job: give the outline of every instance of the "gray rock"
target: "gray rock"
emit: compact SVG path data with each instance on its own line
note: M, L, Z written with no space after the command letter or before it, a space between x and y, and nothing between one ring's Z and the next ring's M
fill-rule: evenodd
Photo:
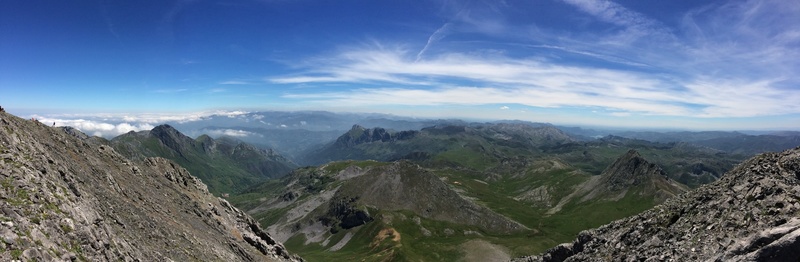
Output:
M224 200L211 195L204 184L179 165L163 158L149 158L139 162L133 162L118 154L112 147L98 143L87 143L86 135L69 128L55 128L0 112L0 171L0 198L6 201L0 201L0 236L4 252L0 253L0 261L11 261L15 259L39 261L260 261L297 261L301 259L286 252L285 248L262 230L256 221Z

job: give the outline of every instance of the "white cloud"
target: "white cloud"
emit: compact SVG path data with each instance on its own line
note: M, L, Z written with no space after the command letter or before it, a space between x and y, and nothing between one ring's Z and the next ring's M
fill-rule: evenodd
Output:
M217 111L212 114L217 115L222 115L227 116L232 118L237 117L241 117L250 112L244 111Z
M330 57L302 62L296 66L306 72L266 78L273 83L311 85L315 84L346 83L356 85L353 89L312 93L298 88L285 94L285 98L309 101L328 106L431 105L464 105L515 104L550 108L581 107L590 110L600 109L620 115L653 115L709 118L714 117L751 117L800 114L800 92L796 91L800 81L800 47L800 6L780 1L738 1L713 4L686 14L680 28L668 28L663 23L610 1L564 0L595 19L622 29L609 34L595 33L572 33L565 37L556 31L542 31L542 44L531 45L519 44L528 48L546 48L602 60L620 65L607 68L591 63L565 63L543 56L514 57L498 52L461 52L454 50L434 53L428 48L431 43L442 39L443 30L452 33L445 25L428 38L428 43L419 53L386 46L351 48Z
M403 89L393 88L371 89L361 89L350 91L313 94L306 94L286 95L287 98L297 98L310 100L329 105L345 104L351 106L405 105L420 106L445 105L479 105L502 104L519 104L531 106L552 108L568 106L603 107L618 110L632 111L646 114L671 115L686 114L686 109L680 106L662 103L652 103L645 100L634 99L618 96L584 94L576 92L530 88L452 87L452 88L418 89Z
M70 119L56 118L44 116L34 116L40 121L44 123L55 123L55 126L70 126L90 135L106 137L112 137L132 131L140 131L153 129L154 126L147 123L136 123L132 124L128 122L115 123L99 120L75 119Z
M239 137L243 137L257 135L256 133L251 132L242 130L228 129L216 129L214 130L205 130L206 133L211 136L215 137L224 136Z
M93 135L111 138L132 131L141 131L150 130L157 125L172 122L184 123L207 119L212 116L219 116L236 117L243 116L249 112L244 111L209 111L205 112L200 112L176 114L159 114L151 113L129 114L57 114L40 116L36 115L31 116L47 124L55 123L56 126L71 126L89 135Z
M628 9L614 2L606 0L564 0L564 2L576 7L582 11L594 16L602 21L625 27L637 28L637 30L643 30L656 29L661 27L658 22L639 13Z
M502 110L506 110L511 109L507 106L501 106L500 109Z

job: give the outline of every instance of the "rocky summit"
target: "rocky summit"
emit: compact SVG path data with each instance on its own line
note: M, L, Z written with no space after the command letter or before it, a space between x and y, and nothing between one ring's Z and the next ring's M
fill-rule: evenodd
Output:
M584 197L584 199L599 198L621 198L630 190L639 189L639 195L646 195L653 196L658 204L667 199L676 195L688 191L687 187L669 178L665 172L657 165L652 163L645 159L634 149L631 149L620 157L608 167L603 172L597 179L598 185L594 185L592 191Z
M140 162L131 162L107 145L90 143L77 137L71 129L54 128L33 120L25 120L0 111L0 230L0 261L240 261L296 261L300 259L287 253L284 247L271 238L253 219L224 200L211 195L204 184L175 163L162 158L147 158Z
M635 216L616 221L596 229L581 232L573 243L561 244L539 256L519 258L514 261L797 261L800 256L800 147L780 153L764 153L740 164L717 181L668 200L662 204Z

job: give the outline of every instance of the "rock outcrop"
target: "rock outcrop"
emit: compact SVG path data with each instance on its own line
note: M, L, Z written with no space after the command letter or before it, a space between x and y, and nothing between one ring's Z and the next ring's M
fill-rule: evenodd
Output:
M383 128L377 127L372 129L368 129L358 125L354 125L348 132L336 139L335 144L344 147L350 147L361 144L375 142L390 142L410 139L417 135L419 131L412 131L390 132Z
M717 181L668 200L663 204L635 216L616 221L596 229L582 232L574 242L560 245L549 250L540 256L520 258L514 261L797 261L800 256L800 187L800 147L780 153L766 153L746 161L724 175Z
M35 121L24 120L6 113L0 114L0 200L0 260L45 261L294 261L301 260L287 253L284 247L271 238L253 219L224 200L211 195L201 181L173 162L162 158L147 158L135 164L107 145L87 143L80 134L67 129L54 128Z

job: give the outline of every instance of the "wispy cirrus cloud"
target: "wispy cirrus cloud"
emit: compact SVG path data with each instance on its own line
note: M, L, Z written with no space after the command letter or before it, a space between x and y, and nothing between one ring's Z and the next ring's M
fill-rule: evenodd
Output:
M219 84L224 85L248 85L252 84L252 83L248 81L238 80L229 80L225 81L219 82Z
M351 48L330 57L304 62L299 74L268 77L269 82L283 84L352 84L350 89L312 93L291 91L283 97L331 105L454 105L519 104L537 107L558 108L562 107L601 108L617 116L648 115L688 117L749 117L800 114L798 85L800 65L796 58L800 56L800 19L798 7L779 1L746 1L711 5L686 13L681 27L668 27L663 23L610 1L565 0L565 2L603 23L609 23L622 29L605 35L592 32L559 37L557 31L544 31L543 44L527 45L531 48L545 48L617 64L611 67L588 62L569 62L538 55L519 56L507 55L503 52L482 52L455 50L432 52L428 45L442 38L433 34L421 52L411 52L404 48L368 47ZM768 23L780 19L777 25Z
M416 61L418 61L422 59L422 57L429 47L445 37L448 31L452 24L449 22L443 25L439 28L428 38L427 42L423 48L417 53L416 57Z
M654 20L640 13L628 9L614 2L606 0L562 0L566 3L570 4L602 21L624 27L629 29L628 32L647 33L668 33L668 30L656 20Z

